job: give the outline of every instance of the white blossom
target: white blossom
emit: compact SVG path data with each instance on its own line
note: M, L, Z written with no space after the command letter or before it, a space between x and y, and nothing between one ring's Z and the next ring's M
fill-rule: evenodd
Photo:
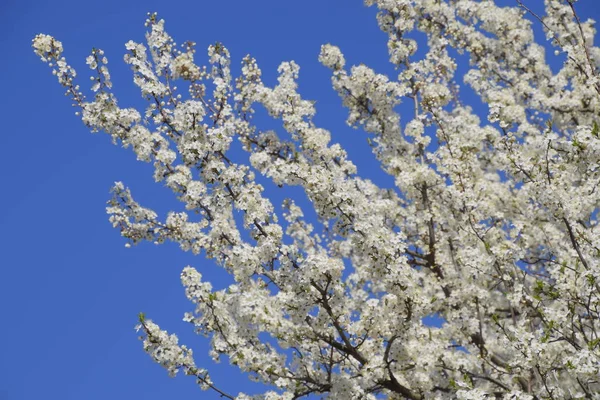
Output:
M191 350L142 314L138 326L145 351L172 376L179 371L194 376L199 386L230 399L293 399L311 395L342 399L532 399L600 398L600 228L597 215L600 203L600 49L594 47L595 29L592 21L580 21L573 1L545 1L545 15L538 20L523 0L514 7L501 7L492 1L366 0L365 4L378 7L377 22L388 38L389 60L398 71L392 77L362 65L348 66L338 46L323 44L318 60L332 71L331 83L348 112L347 123L366 132L369 145L394 187L380 187L362 176L335 136L314 121L315 103L302 97L297 83L301 68L293 61L281 63L274 87L264 85L260 68L252 56L244 56L239 76L234 78L229 50L220 43L209 45L207 65L196 65L195 42L178 46L156 14L148 14L146 44L127 42L125 59L148 106L143 111L121 108L113 92L105 54L97 48L85 60L92 72L93 99L87 102L75 81L76 73L63 56L62 43L43 33L33 39L33 51L47 63L92 132L103 131L154 167L154 179L164 182L186 208L161 215L137 202L126 184L115 182L107 209L111 223L131 245L144 240L158 244L172 240L185 251L206 255L232 275L233 284L218 291L193 267L185 267L180 278L193 308L183 316L196 332L210 338L210 356L216 361L224 359L271 388L261 395L238 394L211 380L207 369L196 367ZM313 207L319 222L308 220L300 203L286 198L281 216L265 193L264 180L283 187L300 186ZM462 79L487 106L481 116L464 103L456 75L459 53L468 57L468 71ZM567 55L564 64L554 73L546 61L544 45L534 42L533 24L540 24L557 53ZM253 112L261 106L282 127L263 131L254 125ZM234 139L249 153L247 165L230 156ZM433 317L439 325L425 323Z

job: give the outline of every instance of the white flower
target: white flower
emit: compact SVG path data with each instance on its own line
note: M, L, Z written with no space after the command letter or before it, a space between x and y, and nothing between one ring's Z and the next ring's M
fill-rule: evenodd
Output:
M345 60L343 55L338 47L328 44L321 46L321 51L319 57L320 62L327 67L335 70L339 70L345 67Z

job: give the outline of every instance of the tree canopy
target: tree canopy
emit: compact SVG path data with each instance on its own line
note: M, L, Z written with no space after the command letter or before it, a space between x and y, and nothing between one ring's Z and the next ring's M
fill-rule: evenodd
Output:
M185 266L180 278L194 309L183 317L201 334L211 337L210 354L216 360L223 358L273 389L251 396L210 378L208 366L196 366L192 350L141 313L138 326L145 351L172 375L182 372L195 377L201 388L231 399L293 399L318 395L339 399L480 399L484 398L529 399L600 398L600 228L598 221L600 170L600 49L594 46L594 22L580 20L573 0L545 0L545 15L539 15L520 0L515 7L501 7L493 1L455 0L365 0L366 5L378 7L377 23L388 36L389 60L397 68L397 76L382 75L365 65L347 67L343 53L333 44L322 45L319 61L331 70L331 83L348 112L347 124L366 131L372 151L396 187L384 189L362 176L341 146L331 141L331 133L314 123L315 103L300 96L297 83L299 67L294 61L281 63L277 85L264 85L258 64L251 56L244 57L240 72L232 71L229 50L219 42L208 47L208 65L196 64L196 43L177 44L156 14L148 15L146 44L127 42L125 62L131 66L135 81L148 105L144 110L118 107L103 50L93 49L86 62L94 73L91 100L84 95L57 39L40 33L33 41L34 51L48 64L90 130L107 132L116 144L132 148L138 159L154 165L154 179L170 188L187 210L161 215L139 202L122 182L116 182L108 209L111 223L131 245L142 241L179 243L181 249L211 258L230 273L236 283L216 291L197 269ZM312 204L319 221L310 221L297 201L286 199L280 214L255 176L262 175L281 187L300 186ZM546 61L547 46L534 40L533 24L541 24L555 53L565 61L555 72ZM483 119L464 101L458 79L470 87L489 108ZM255 125L254 111L261 108L281 124L281 130L264 130ZM247 165L229 156L234 139L249 153ZM458 59L468 59L469 69L463 77L456 77ZM435 316L440 326L426 325L422 319ZM410 103L411 113L399 113L399 104Z

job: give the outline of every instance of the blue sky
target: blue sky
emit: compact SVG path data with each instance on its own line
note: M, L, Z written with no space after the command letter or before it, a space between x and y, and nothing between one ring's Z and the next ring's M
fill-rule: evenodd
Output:
M30 48L31 40L38 31L53 35L63 42L67 58L80 74L82 88L89 82L84 60L92 46L106 50L115 90L122 106L138 106L142 103L122 58L126 40L143 41L146 11L157 11L178 43L191 39L198 43L197 60L205 59L202 49L220 40L232 53L234 75L242 57L250 52L257 59L267 83L275 84L275 70L281 61L294 60L301 66L300 89L305 98L317 100L317 123L332 132L334 141L341 142L359 167L359 173L389 187L393 181L381 174L367 148L364 134L345 127L346 115L330 85L330 72L316 61L321 44L330 42L341 47L349 64L365 63L380 72L394 72L387 62L386 36L377 29L374 9L366 9L360 0L304 0L300 2L270 0L180 1L115 1L31 1L3 0L0 4L0 40L4 54L0 67L2 124L0 170L4 190L0 200L0 247L1 255L0 297L2 354L0 361L0 400L40 399L173 398L219 398L215 393L200 393L190 378L172 379L144 353L133 329L140 310L195 349L198 365L212 367L214 380L230 392L259 389L225 364L213 366L207 355L207 341L191 332L190 327L181 320L184 312L191 310L179 281L179 272L190 263L222 286L228 278L209 261L182 252L174 245L155 246L145 243L127 250L119 233L109 225L104 209L112 182L121 180L132 189L135 198L161 212L178 207L167 189L153 183L151 166L137 162L132 152L113 146L106 134L91 135L77 117L47 66L37 60ZM582 0L577 4L582 16L600 19L600 9L595 0ZM293 196L299 191L289 191L274 197Z

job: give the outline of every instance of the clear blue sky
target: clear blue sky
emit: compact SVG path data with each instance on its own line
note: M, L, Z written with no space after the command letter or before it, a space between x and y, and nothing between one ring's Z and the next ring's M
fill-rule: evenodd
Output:
M304 0L300 2L273 0L170 1L141 0L67 1L39 1L1 0L0 5L0 41L3 52L0 71L2 123L0 136L2 189L0 199L0 312L0 342L3 346L0 358L0 399L108 399L218 398L214 393L200 393L190 378L172 379L144 353L133 329L140 310L195 349L198 366L212 366L214 380L230 392L258 389L225 364L214 366L207 356L207 340L193 334L189 325L181 321L184 312L191 310L179 281L179 272L190 263L222 286L228 278L205 259L180 252L175 245L155 246L147 243L127 250L119 233L108 224L105 206L112 183L120 179L130 186L137 199L161 212L178 207L168 190L153 183L151 166L136 162L132 152L113 146L107 135L91 135L78 119L48 67L37 60L30 48L31 40L40 31L61 39L71 64L78 69L84 89L89 82L84 60L92 46L106 50L115 90L122 106L141 105L140 97L133 85L128 67L123 63L124 43L130 39L143 41L145 12L156 11L167 21L167 29L179 43L189 39L198 43L197 59L202 60L206 46L221 40L232 54L234 75L242 57L248 52L257 58L267 83L275 83L275 70L281 61L294 60L301 66L300 89L306 98L317 100L317 124L332 131L334 141L342 142L359 168L359 172L389 187L393 182L381 174L366 147L365 135L344 126L346 115L330 85L329 71L317 62L320 45L329 42L342 48L349 65L363 62L381 72L394 72L387 62L386 37L377 28L374 9L366 9L360 0ZM600 18L598 0L583 0L577 3L583 17ZM276 199L299 192L276 193Z

